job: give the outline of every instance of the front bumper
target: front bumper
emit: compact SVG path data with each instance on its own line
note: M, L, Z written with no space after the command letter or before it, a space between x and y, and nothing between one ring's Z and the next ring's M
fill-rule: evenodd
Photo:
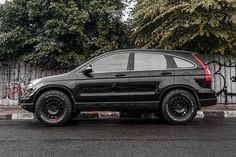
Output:
M21 103L21 105L20 106L27 111L34 113L34 104L32 103Z
M20 95L19 100L19 106L20 106L24 109L30 112L34 112L35 111L34 106L33 99L33 95L35 91L34 89L28 89L26 88L25 92Z
M30 112L34 112L34 105L33 101L29 98L24 98L20 97L19 102L19 106L20 106L24 109Z

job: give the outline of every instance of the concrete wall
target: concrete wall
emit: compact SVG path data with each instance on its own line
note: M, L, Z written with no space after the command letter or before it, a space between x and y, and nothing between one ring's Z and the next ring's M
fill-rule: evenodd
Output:
M0 105L18 105L18 98L21 93L22 93L29 82L34 79L44 77L59 74L67 72L63 70L59 71L52 70L48 70L38 67L32 66L28 64L16 63L6 63L0 62Z

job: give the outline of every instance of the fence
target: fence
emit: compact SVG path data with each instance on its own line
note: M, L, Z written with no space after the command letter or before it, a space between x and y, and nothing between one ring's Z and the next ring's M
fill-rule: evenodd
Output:
M29 65L30 64L14 63L16 62L12 63L0 63L0 105L18 105L18 98L21 93L22 93L29 82L34 79L48 76L60 74L66 72L64 71L58 71L48 70L41 68Z
M19 96L24 90L29 81L38 78L59 74L67 72L65 70L57 71L49 70L21 63L0 63L0 105L17 105ZM218 96L218 103L236 103L236 58L228 58L217 55L199 55L200 58L206 63L210 70L213 75L212 85L212 89L216 91Z
M199 55L199 56L205 63L207 65L213 76L212 85L212 89L216 91L218 96L218 103L222 103L226 104L230 103L231 104L235 104L236 102L236 58L230 57L225 57L218 55Z

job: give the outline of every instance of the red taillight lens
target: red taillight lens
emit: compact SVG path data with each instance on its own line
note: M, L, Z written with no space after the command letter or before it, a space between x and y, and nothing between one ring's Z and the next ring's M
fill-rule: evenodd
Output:
M211 74L209 70L203 62L194 54L193 53L193 57L201 64L204 69L206 75L206 79L207 83L209 81L211 81L212 77L211 79Z

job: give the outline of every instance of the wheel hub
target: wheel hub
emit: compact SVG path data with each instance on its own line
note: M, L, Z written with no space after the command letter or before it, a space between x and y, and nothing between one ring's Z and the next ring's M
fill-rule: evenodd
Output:
M51 98L47 99L42 108L42 113L47 120L50 121L57 119L58 119L63 115L65 110L64 109L62 102L60 100L56 98Z
M59 109L57 105L51 105L48 110L48 113L52 115L56 115L59 111Z
M184 118L187 114L191 112L191 104L189 100L187 100L189 99L180 95L173 97L169 102L169 113L176 118Z
M179 113L183 113L186 109L185 110L184 105L180 104L177 104L176 108L176 112Z
M179 113L184 113L185 109L176 109L176 112Z

